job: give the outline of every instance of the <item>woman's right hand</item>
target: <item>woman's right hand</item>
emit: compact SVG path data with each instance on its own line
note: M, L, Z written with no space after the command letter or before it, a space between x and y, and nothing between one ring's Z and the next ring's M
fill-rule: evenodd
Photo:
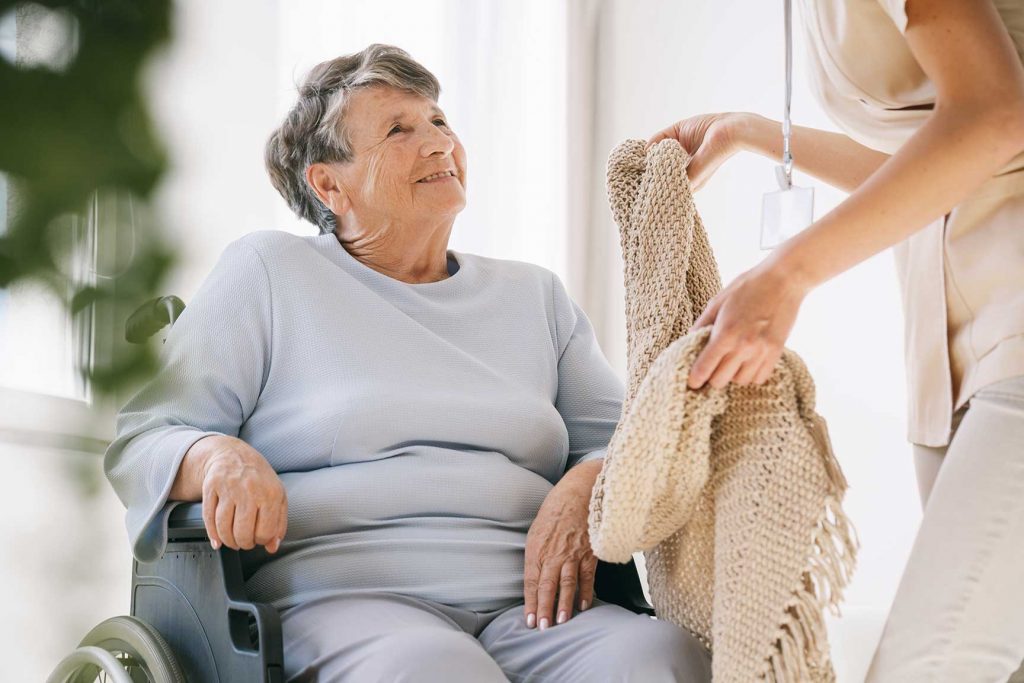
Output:
M211 543L215 549L222 544L234 549L250 550L257 545L264 545L269 553L276 553L287 530L287 495L282 481L264 457L243 440L228 436L209 436L197 441L210 450L205 461L202 485L203 518Z
M650 137L647 142L647 148L664 139L671 138L677 140L691 157L686 171L693 192L697 192L704 186L720 165L741 149L741 131L744 124L752 114L744 112L730 112L697 115L677 122Z

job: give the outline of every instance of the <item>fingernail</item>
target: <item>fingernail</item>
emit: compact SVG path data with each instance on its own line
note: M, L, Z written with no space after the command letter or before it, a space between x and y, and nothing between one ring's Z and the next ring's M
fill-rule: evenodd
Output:
M536 617L534 613L529 613L527 616L527 626L530 628L534 628L536 620Z
M563 611L560 611L557 617L557 624L561 624L565 622L567 618L567 615L565 610L561 610Z
M540 620L540 629L541 631L545 630L548 626L549 624L549 620L545 617Z
M216 550L219 548L220 544L218 541L212 539L211 544L213 549Z
M583 600L581 604L581 611L583 611L587 609L589 605L589 603L587 600Z

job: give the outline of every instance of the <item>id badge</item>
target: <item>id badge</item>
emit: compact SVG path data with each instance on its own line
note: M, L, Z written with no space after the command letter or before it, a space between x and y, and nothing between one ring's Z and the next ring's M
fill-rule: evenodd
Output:
M810 225L813 221L813 188L798 187L791 184L788 188L766 193L763 197L760 247L763 251L772 249Z

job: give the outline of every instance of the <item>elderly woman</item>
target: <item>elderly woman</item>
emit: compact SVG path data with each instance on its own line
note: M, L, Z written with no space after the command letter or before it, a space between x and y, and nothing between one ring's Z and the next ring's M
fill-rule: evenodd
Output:
M320 236L302 237L279 231L254 232L230 244L167 337L160 373L124 406L104 466L125 506L133 552L141 559L160 555L162 542L146 533L167 501L201 501L211 543L252 551L243 554L249 595L280 610L288 681L709 681L709 657L695 639L677 627L601 601L593 595L596 560L589 547L587 518L590 493L621 411L624 388L603 357L588 319L552 272L530 263L489 258L446 249L454 220L465 205L466 153L440 107L438 80L401 49L375 44L362 51L315 66L300 89L299 100L266 146L271 181L298 215L320 227Z

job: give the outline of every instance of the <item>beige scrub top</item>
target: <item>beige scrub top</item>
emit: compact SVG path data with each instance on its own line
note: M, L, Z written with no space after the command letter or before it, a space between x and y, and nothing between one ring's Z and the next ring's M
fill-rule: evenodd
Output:
M951 210L894 247L905 318L905 349L908 389L908 437L911 442L933 447L949 444L953 414L980 389L998 380L1024 374L1024 151ZM934 85L918 64L904 37L907 24L904 0L800 0L812 92L829 116L849 137L866 146L890 154L895 153L929 117L935 101ZM1024 0L993 0L1019 53L1024 63Z

